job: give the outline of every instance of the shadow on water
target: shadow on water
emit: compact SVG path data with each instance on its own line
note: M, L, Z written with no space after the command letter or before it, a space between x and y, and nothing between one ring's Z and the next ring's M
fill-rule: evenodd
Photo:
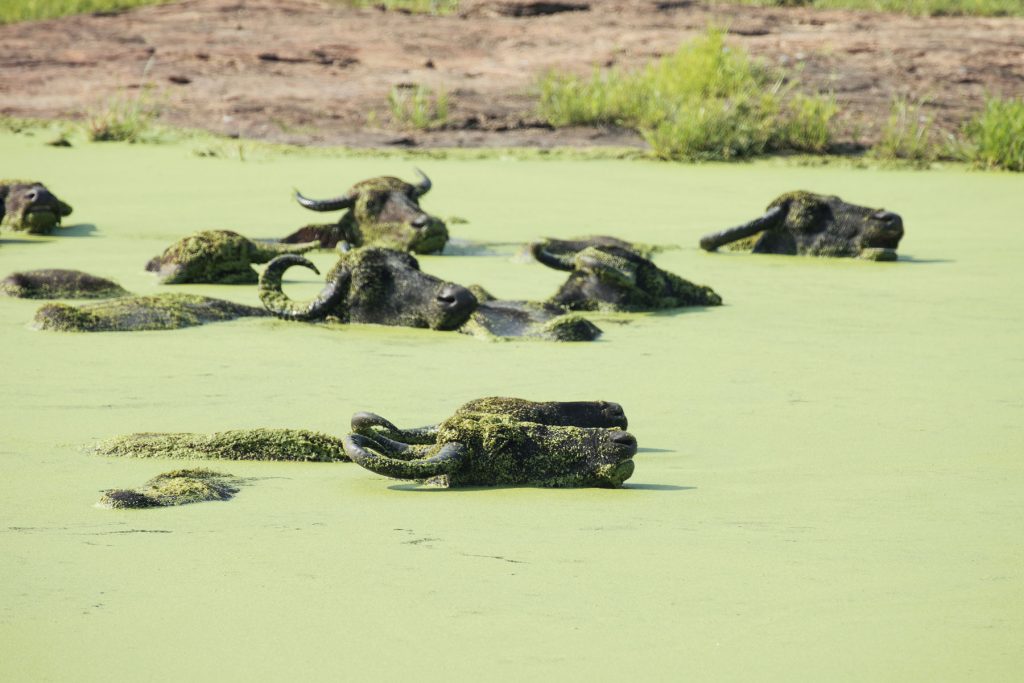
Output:
M61 227L55 232L53 236L64 237L85 237L89 236L97 230L96 224L82 223Z
M673 453L677 451L674 449L668 449L645 447L641 447L637 449L637 452L642 453Z
M388 490L415 492L444 492L449 494L494 491L528 488L547 488L545 487L513 486L483 486L448 488L436 486L430 486L417 483L406 483L388 485ZM668 491L676 491L695 490L696 486L683 486L664 484L642 483L635 483L625 482L621 488L627 490ZM576 489L566 488L550 490L570 491Z
M450 239L441 253L445 256L507 256L510 248L518 248L524 246L519 242L479 242L457 239Z
M908 255L900 254L897 261L898 263L921 264L941 264L956 263L955 259L921 259Z
M664 484L631 483L627 482L622 485L622 489L635 490L666 491L679 491L694 490L698 487L692 486L683 486Z

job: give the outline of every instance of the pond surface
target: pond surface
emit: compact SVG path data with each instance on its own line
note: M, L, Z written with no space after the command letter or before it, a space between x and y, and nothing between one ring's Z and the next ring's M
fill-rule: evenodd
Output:
M483 256L422 256L423 269L462 284L480 283L502 298L545 298L565 275L514 259L518 244L537 237L605 233L639 241L682 245L656 257L662 267L717 289L726 306L654 315L592 317L606 333L594 344L487 343L460 334L369 326L331 327L252 319L169 332L66 334L33 331L28 325L39 302L0 298L0 342L4 351L0 589L0 679L97 681L124 674L147 679L440 679L518 677L779 680L1014 680L1020 673L1024 619L1024 237L1024 177L958 171L915 172L793 167L775 164L683 166L641 162L418 160L435 184L423 207L470 223L449 225L454 237L492 244ZM94 508L102 489L137 486L182 462L101 459L85 450L99 439L135 431L212 431L259 426L305 428L343 434L353 411L371 409L404 426L435 422L469 399L491 394L550 400L606 399L623 403L641 449L625 490L431 490L391 481L349 464L205 463L251 481L230 501L137 512ZM90 145L61 150L6 134L0 137L4 174L40 179L75 208L68 235L47 240L2 234L0 273L46 267L77 268L114 279L133 292L187 291L258 305L254 286L158 286L142 266L174 239L197 229L231 228L253 237L278 237L315 218L289 199L294 185L310 196L338 195L354 181L382 173L414 177L408 160L281 156L246 162L194 157L186 146ZM901 212L907 229L898 264L702 252L695 246L700 234L751 219L780 192L796 189L819 191ZM296 268L286 289L294 297L313 296L321 280Z

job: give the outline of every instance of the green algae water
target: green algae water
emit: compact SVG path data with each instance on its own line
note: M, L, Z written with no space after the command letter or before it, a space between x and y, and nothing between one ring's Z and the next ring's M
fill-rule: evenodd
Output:
M471 221L449 225L454 237L491 245L482 255L420 257L424 270L463 284L480 283L501 298L545 298L565 275L514 259L519 244L537 237L605 233L636 241L682 245L655 257L660 266L721 293L723 307L634 316L591 316L606 333L595 343L484 342L460 334L369 326L314 326L257 318L168 332L69 334L35 331L28 325L41 302L0 298L3 358L0 554L0 679L100 681L126 672L149 680L503 679L526 675L602 680L1015 680L1020 674L1024 620L1024 396L1024 177L953 171L915 172L786 167L773 164L681 166L641 162L491 160L418 161L435 183L422 205L430 212ZM75 207L66 235L49 239L2 234L0 273L48 267L76 268L115 280L134 293L190 292L258 306L255 286L158 286L143 265L175 239L202 228L231 228L251 237L283 236L311 219L288 195L294 185L310 196L336 195L358 180L382 173L413 177L411 161L276 156L255 162L197 158L184 146L93 145L53 150L38 138L2 135L3 174L38 178ZM623 404L640 445L635 473L623 490L424 489L376 476L351 464L102 459L86 451L97 440L136 431L203 431L284 426L343 434L353 411L372 410L403 426L434 423L471 398L497 394L541 400L612 400ZM798 188L901 212L907 229L898 264L702 252L695 246L700 235L754 217L776 195ZM95 508L103 489L134 487L164 471L206 465L248 481L234 500L149 510ZM322 280L294 268L285 289L295 298L314 295ZM333 260L323 251L312 256L323 272Z

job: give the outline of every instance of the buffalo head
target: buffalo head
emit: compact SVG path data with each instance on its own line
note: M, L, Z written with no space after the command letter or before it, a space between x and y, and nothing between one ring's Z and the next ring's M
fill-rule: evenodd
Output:
M519 420L508 414L459 412L438 426L433 444L412 445L378 435L350 434L343 441L346 452L354 462L376 473L401 479L430 480L452 487L463 486L525 485L559 487L618 487L633 474L637 441L632 435L618 429L555 426Z
M157 273L163 284L205 283L218 284L255 284L259 277L250 264L264 263L281 254L305 252L316 247L315 243L288 246L274 243L256 242L232 231L224 230L207 230L185 237L166 248L164 252L147 263L146 270Z
M310 199L297 192L296 199L302 206L315 211L329 211L348 210L334 226L308 226L281 240L288 243L318 239L322 247L332 248L341 243L351 247L378 246L418 253L436 253L442 250L448 239L447 228L441 220L424 212L419 205L419 199L429 191L432 182L422 172L417 171L422 180L414 185L393 177L379 177L359 182L341 196L332 199L318 200Z
M0 225L14 231L26 231L32 234L49 234L60 225L62 217L72 214L72 207L57 198L41 183L32 181L0 180Z
M847 203L836 196L828 196L799 191L782 195L772 202L764 215L748 223L702 237L700 247L711 252L724 245L736 250L751 250L755 253L844 257L857 257L871 260L890 261L897 259L897 247L904 233L902 218L891 212Z
M282 274L292 265L300 265L318 272L311 262L297 255L280 256L271 261L260 278L259 295L266 308L277 317L293 320L317 320L331 316L345 322L406 326L442 330L454 330L463 324L477 306L477 300L469 290L462 286L446 282L420 271L418 261L408 253L373 247L352 250L341 254L340 260L327 275L327 285L316 299L307 303L295 303L281 291Z
M537 402L511 397L488 397L469 401L455 410L455 415L483 414L504 415L519 421L530 422L552 426L568 426L594 428L612 428L625 429L628 425L622 406L617 403L603 401ZM401 429L379 415L368 412L360 412L353 415L350 423L353 432L373 437L380 436L408 443L436 443L439 425L407 429Z
M565 249L550 251L545 242L531 244L531 252L538 261L552 268L571 272L569 278L549 301L572 310L644 311L687 306L708 306L721 304L721 297L708 287L695 284L657 267L648 259L630 249L612 245L600 246L587 246L578 251Z

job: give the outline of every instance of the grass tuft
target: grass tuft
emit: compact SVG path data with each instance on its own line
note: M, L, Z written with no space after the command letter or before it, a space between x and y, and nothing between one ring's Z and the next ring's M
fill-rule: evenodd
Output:
M0 24L6 24L27 21L50 19L69 15L96 12L111 12L129 9L140 6L166 3L172 0L0 0Z
M133 97L123 95L110 98L105 108L95 110L89 113L86 123L86 132L90 140L96 142L115 141L140 142L159 114L158 108L148 92L144 91Z
M893 99L889 117L882 130L880 140L871 148L869 155L875 159L888 161L903 160L920 167L927 167L943 155L943 147L937 130L934 126L934 115L926 113L924 109L926 102L922 100L914 102L900 95Z
M680 47L675 53L651 63L639 71L595 70L589 78L553 73L541 79L539 114L552 125L617 125L637 130L651 146L655 155L665 159L705 160L744 158L780 151L823 152L831 143L831 122L838 109L832 96L794 94L785 74L750 58L745 51L725 46L725 30L710 28L706 35Z
M443 90L434 91L425 86L417 85L411 88L405 87L393 87L389 93L388 100L391 113L393 120L401 126L424 130L430 130L443 127L448 122L449 106L448 94Z
M964 126L964 155L968 161L979 167L1001 169L1019 172L1024 172L1024 99L1001 99L992 97L987 99L984 110Z

